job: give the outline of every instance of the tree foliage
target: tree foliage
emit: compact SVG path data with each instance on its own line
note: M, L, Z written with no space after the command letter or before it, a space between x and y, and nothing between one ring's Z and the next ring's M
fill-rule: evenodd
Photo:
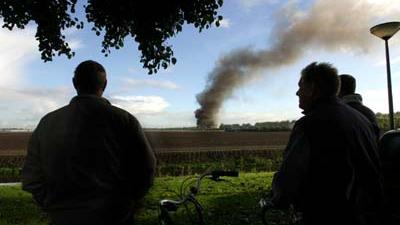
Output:
M185 23L193 25L201 31L210 27L215 23L217 27L222 18L217 12L218 8L222 6L223 0L170 0L166 1L150 0L88 0L85 6L86 22L84 22L75 16L77 0L3 0L0 4L0 17L4 22L3 27L11 30L16 27L22 29L32 21L37 24L36 38L39 42L39 50L44 61L51 61L56 54L65 55L70 59L74 54L61 31L70 28L82 29L84 24L89 23L97 36L103 35L102 50L106 57L113 48L117 49L122 48L126 37L130 37L138 43L138 50L142 53L140 62L149 70L149 74L156 73L161 67L165 69L171 64L176 64L172 46L167 44L167 39L182 31L182 27Z
M227 131L254 131L258 132L283 131L291 131L296 121L295 120L289 121L290 120L286 120L284 121L264 122L260 122L256 123L253 125L249 123L237 124L221 124L218 128Z
M378 125L382 132L385 132L390 130L389 114L385 114L381 113L377 112L379 113L376 113L376 117L377 119ZM400 112L395 112L394 115L394 121L395 129L399 128L400 126Z

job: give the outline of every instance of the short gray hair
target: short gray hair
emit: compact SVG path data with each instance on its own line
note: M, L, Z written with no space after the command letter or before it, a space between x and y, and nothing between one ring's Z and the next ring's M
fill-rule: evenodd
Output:
M340 83L337 70L332 64L328 63L321 63L313 62L307 66L301 71L301 75L304 82L309 83L313 83L318 87L320 91L321 97L328 97L337 95L340 87Z

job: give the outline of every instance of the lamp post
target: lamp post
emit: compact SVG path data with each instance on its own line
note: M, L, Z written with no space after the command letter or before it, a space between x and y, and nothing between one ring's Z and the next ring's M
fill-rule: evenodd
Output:
M389 111L390 127L392 131L394 129L394 125L393 104L392 92L391 77L391 72L390 67L389 50L388 41L400 28L400 22L387 22L389 23L385 23L379 24L371 28L370 27L370 32L374 35L384 40L385 42L386 55L387 77L388 92L389 106Z

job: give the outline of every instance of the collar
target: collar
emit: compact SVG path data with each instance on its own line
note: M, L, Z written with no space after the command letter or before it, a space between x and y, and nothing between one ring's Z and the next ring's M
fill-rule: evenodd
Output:
M343 102L347 104L350 103L356 102L357 103L362 103L362 98L360 94L354 93L356 94L351 94L343 96L342 98Z
M81 100L97 101L101 102L111 105L111 104L106 98L102 97L100 97L96 95L82 94L84 95L77 95L75 96L71 99L70 104Z
M306 115L310 113L312 111L322 105L338 104L336 103L340 102L340 100L337 96L331 96L327 97L324 97L316 99L312 104L310 108L310 109L302 111L302 114Z

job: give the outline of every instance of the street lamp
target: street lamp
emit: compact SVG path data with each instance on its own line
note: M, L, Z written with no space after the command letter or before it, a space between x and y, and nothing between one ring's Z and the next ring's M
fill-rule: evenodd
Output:
M400 28L400 22L389 22L385 23L379 24L371 28L370 27L370 32L374 35L384 40L385 42L386 55L387 75L388 91L389 107L389 111L390 127L392 131L394 128L393 105L392 91L391 78L391 74L390 65L389 52L388 41Z

